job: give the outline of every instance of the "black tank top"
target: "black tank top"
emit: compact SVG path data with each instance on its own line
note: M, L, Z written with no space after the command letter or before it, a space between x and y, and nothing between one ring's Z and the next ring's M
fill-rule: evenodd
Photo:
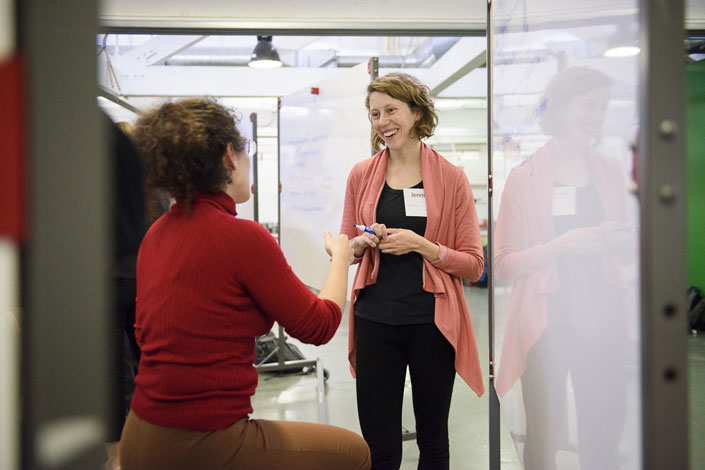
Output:
M368 320L394 325L434 323L435 298L433 294L423 291L422 286L422 273L423 259L419 253L413 252L402 255L397 255L380 253L379 270L376 283L361 290L355 305L355 315ZM409 229L422 236L425 232L427 217L406 217L405 212L403 190L397 190L390 187L385 183L377 207L376 222L385 224L389 228L400 228ZM412 187L423 188L423 181Z

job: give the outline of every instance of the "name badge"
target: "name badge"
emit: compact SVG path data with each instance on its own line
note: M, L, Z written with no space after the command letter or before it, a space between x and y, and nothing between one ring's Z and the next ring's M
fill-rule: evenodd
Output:
M403 191L406 217L426 217L427 215L424 188L404 188Z
M552 209L553 216L561 216L576 215L576 187L571 186L554 187Z

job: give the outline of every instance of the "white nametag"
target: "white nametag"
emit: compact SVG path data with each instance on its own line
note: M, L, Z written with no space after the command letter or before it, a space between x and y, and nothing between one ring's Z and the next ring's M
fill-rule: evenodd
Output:
M553 216L559 216L576 215L576 187L571 186L554 187L552 209Z
M406 217L427 217L424 188L404 188L403 191Z

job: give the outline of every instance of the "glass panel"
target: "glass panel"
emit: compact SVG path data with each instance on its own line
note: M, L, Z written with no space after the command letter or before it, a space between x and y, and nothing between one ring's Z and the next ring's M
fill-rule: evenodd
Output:
M584 1L496 0L492 3L493 129L492 138L494 190L493 223L494 257L495 355L498 359L496 386L505 420L526 469L637 469L641 467L639 278L637 198L631 191L633 166L632 147L638 121L638 10L636 1Z

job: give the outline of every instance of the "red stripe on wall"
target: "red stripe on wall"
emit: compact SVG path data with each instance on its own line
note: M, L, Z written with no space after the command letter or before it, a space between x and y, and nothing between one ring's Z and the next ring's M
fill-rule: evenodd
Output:
M26 151L25 128L26 121L23 79L23 66L19 56L14 56L8 60L0 62L0 216L0 236L7 236L19 242L23 240L26 234Z

